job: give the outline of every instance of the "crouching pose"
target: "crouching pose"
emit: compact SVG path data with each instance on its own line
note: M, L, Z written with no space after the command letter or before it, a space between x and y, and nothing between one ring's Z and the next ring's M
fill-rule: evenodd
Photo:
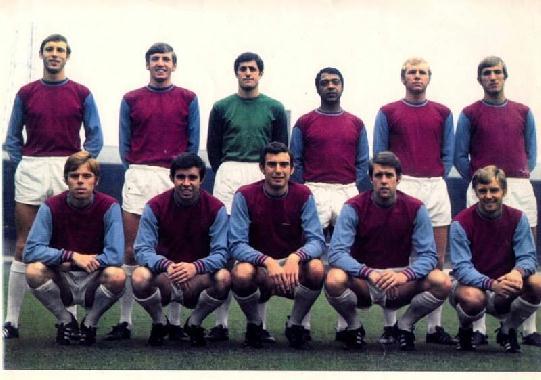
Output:
M56 343L63 345L68 345L75 341L87 346L96 342L96 327L101 316L121 295L124 289L125 275L121 268L124 246L123 228L119 204L110 196L94 191L99 179L99 164L89 153L81 151L68 157L64 169L64 178L69 190L47 200L40 207L26 243L23 259L27 263L26 274L27 281L34 295L58 319ZM72 314L65 307L76 304L83 306L88 310L80 325Z
M366 344L364 340L365 331L357 316L357 308L369 308L373 303L389 309L397 309L405 305L410 305L394 327L401 350L411 351L415 349L413 327L417 321L443 304L451 289L451 282L448 276L436 268L437 258L432 226L426 207L417 199L395 190L402 174L399 159L393 153L383 151L377 154L370 163L369 172L374 190L363 193L348 200L340 213L331 242L329 257L330 268L325 281L325 290L328 301L346 321L348 325L344 340L347 348L363 349ZM412 249L416 254L415 262L409 265Z
M453 275L456 279L450 299L452 305L456 308L460 325L458 349L468 351L475 350L472 324L484 316L486 311L502 321L497 333L497 342L509 353L521 352L517 339L517 328L539 308L541 300L541 276L536 273L536 251L527 216L522 212L502 203L507 191L507 183L504 171L492 165L476 170L472 180L472 186L478 199L477 203L458 214L451 225L450 238L451 259L453 266Z
M294 299L292 311L286 323L285 335L293 348L302 348L308 339L308 331L303 328L302 321L321 292L324 276L324 266L319 258L324 250L324 239L313 196L305 185L288 182L293 170L292 154L284 143L272 142L262 149L259 165L265 179L242 187L234 195L230 225L229 243L232 256L238 261L232 272L232 288L235 297L247 320L245 340L246 345L256 348L262 347L262 317L258 311L258 303L265 303L273 294Z
M193 310L184 327L193 346L206 346L204 329L201 325L206 316L223 303L230 289L230 273L225 267L228 259L227 242L228 219L224 204L200 188L205 172L205 165L201 158L192 153L183 153L173 160L170 170L170 178L174 185L173 189L166 191L151 199L144 208L134 246L136 262L139 266L133 271L132 284L135 299L148 312L152 319L152 328L148 343L153 346L162 345L169 330L168 322L162 308L172 302L177 302Z

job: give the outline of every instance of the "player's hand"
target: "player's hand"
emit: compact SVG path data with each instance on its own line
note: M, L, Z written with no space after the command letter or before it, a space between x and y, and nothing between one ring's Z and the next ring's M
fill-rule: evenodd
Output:
M74 252L71 260L73 264L89 273L91 273L99 269L100 265L99 261L96 259L97 255L89 255L83 254L76 252Z
M291 253L288 257L283 267L284 272L286 280L286 286L289 292L293 292L294 288L299 285L299 269L300 257L295 253Z
M518 270L514 269L508 273L498 278L498 281L503 281L503 280L507 281L510 286L514 286L518 291L522 290L523 284L523 280L522 275Z
M376 284L379 280L381 277L381 272L376 271L372 271L368 276L368 280L375 286L376 286Z
M403 274L399 272L395 272L390 270L385 271L381 272L381 276L375 284L378 288L384 291L387 291L392 288L403 284L407 282L407 277Z
M268 276L279 293L283 294L287 293L286 281L286 277L283 269L276 260L269 257L265 260L264 264L267 271Z
M493 282L492 287L492 289L495 293L496 294L505 298L507 298L517 293L516 285L504 278L500 279L502 280L499 279Z
M179 280L181 276L180 269L180 263L174 263L170 265L169 265L167 269L167 274L172 283L173 283L178 286L180 284Z
M180 284L185 283L189 281L193 278L194 278L197 273L196 266L192 263L191 263L182 262L178 264L179 282Z

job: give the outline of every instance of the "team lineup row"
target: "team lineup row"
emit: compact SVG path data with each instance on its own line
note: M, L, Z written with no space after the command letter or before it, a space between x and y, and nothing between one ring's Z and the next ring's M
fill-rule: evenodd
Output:
M538 220L535 199L528 177L535 164L535 128L532 114L527 107L507 100L503 91L507 70L502 60L496 57L488 57L478 66L478 79L485 93L484 100L463 109L454 138L452 116L448 108L425 98L431 74L428 64L423 59L408 59L402 67L401 75L406 91L405 99L383 106L377 116L374 137L374 153L393 151L402 163L403 173L398 184L399 190L422 200L429 214L438 256L437 268L442 269L451 215L448 196L443 177L447 175L454 161L459 172L467 179L479 168L493 163L505 170L508 186L505 202L524 211L534 231ZM79 130L82 123L87 134L83 147L96 157L102 145L101 130L94 101L87 88L65 78L64 67L71 51L64 36L51 35L40 45L40 56L43 60L43 79L23 87L16 96L6 142L10 158L18 165L15 177L17 236L15 260L11 266L4 337L18 337L18 316L26 284L25 265L21 260L29 229L41 203L51 195L67 190L62 174L66 156L80 150ZM149 86L125 94L121 104L120 121L120 155L127 168L123 190L122 213L125 247L122 252L127 278L135 271L134 242L148 200L171 187L169 168L171 160L181 152L197 152L199 145L199 113L196 94L171 84L171 74L176 68L176 56L169 44L157 43L148 50L145 57L150 76ZM291 140L294 162L292 173L296 182L304 182L313 195L319 222L332 239L339 238L332 230L344 202L358 193L357 186L368 173L368 145L364 125L360 119L342 110L339 104L345 80L336 68L324 68L316 75L315 84L322 103L319 108L301 117L293 129ZM234 195L239 186L263 179L258 163L260 150L270 141L288 142L287 125L283 105L259 92L258 86L263 70L263 61L255 53L243 53L235 60L234 69L238 82L237 93L215 103L210 115L207 148L210 163L216 174L213 195L225 204L226 215L231 213ZM110 339L128 338L131 333L132 281L127 280L125 292L121 299L121 315L119 323L109 335ZM454 339L441 327L441 307L428 316L429 339L439 343L454 344ZM228 297L217 313L217 326L210 331L208 339L227 339ZM541 337L536 331L534 314L524 325L524 343L541 345ZM394 340L395 312L386 307L382 341ZM179 335L183 334L178 303L173 301L168 317L172 329ZM265 302L257 302L258 314L262 320L264 339L273 339L265 329ZM484 343L486 338L481 325L473 335L473 341ZM352 330L346 319L339 317L338 332ZM471 188L468 193L468 204L476 203L475 193ZM309 330L309 315L302 323L304 330ZM26 127L26 141L21 135Z

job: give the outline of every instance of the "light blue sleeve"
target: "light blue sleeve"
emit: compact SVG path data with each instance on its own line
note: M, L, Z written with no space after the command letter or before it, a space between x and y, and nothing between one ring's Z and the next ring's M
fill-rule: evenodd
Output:
M6 148L11 162L17 165L22 158L23 136L22 132L24 123L22 100L16 95L14 102L8 126L6 141Z
M329 265L343 270L353 277L359 277L361 270L368 267L364 264L360 263L351 256L351 248L355 240L357 232L357 227L359 222L357 212L349 205L345 203L338 217L332 237L328 257Z
M200 140L200 113L199 109L198 98L196 96L189 105L188 124L188 137L187 152L191 152L198 155Z
M475 269L472 260L472 254L470 246L471 243L468 238L465 231L458 221L453 221L450 227L449 239L450 247L450 256L453 269L452 272L453 277L455 278L462 284L488 290L492 281L489 277L482 274Z
M214 221L209 230L210 242L210 251L209 256L196 261L200 263L204 269L203 273L213 273L225 267L229 259L229 254L227 244L228 222L228 216L224 205L222 206L218 212ZM199 266L196 262L196 267L199 268Z
M373 156L380 152L389 150L389 131L387 119L384 113L380 109L376 116L374 129L373 136Z
M104 215L104 225L105 229L104 244L104 249L103 253L97 256L97 259L100 263L102 267L113 266L121 266L124 260L125 243L120 205L118 203L114 203Z
M358 142L357 147L356 164L356 185L359 190L362 184L368 177L369 148L366 128L363 127L360 133Z
M126 100L122 99L120 108L119 121L119 152L120 158L125 168L127 169L129 165L129 162L127 162L126 157L130 150L131 144L131 126L130 111L130 107Z
M290 144L290 148L293 154L294 170L292 177L293 180L298 183L304 183L303 172L303 167L304 163L303 154L304 149L303 144L303 137L301 129L298 126L298 121L292 131Z
M526 150L528 161L528 167L530 172L533 171L536 165L536 153L537 149L536 140L536 134L535 123L533 115L530 109L527 115L525 130L525 140Z
M158 222L152 210L148 204L146 204L143 210L134 244L134 253L137 264L143 266L147 267L152 271L157 273L161 271L156 268L156 264L161 260L168 260L163 256L157 254L156 249L158 242Z
M528 220L525 214L523 213L513 236L513 247L516 259L515 264L515 268L520 268L524 271L526 275L530 275L536 273L537 263L537 258L534 240Z
M42 204L39 208L29 233L23 254L23 259L24 263L41 262L47 265L60 265L62 262L62 250L50 247L49 245L52 237L52 215L50 209L46 204Z
M454 133L453 116L450 112L449 115L446 119L444 123L443 140L441 153L441 157L444 167L444 179L448 176L453 166L454 148L455 141L454 140Z
M316 206L313 195L310 195L308 199L303 206L301 216L301 221L305 239L305 243L302 247L298 249L302 260L307 260L320 257L323 253L325 249L325 242L322 229L317 212Z
M414 223L414 228L412 236L412 246L416 253L416 257L413 263L407 268L414 273L416 279L423 278L427 276L429 272L436 268L437 262L437 254L432 225L431 220L426 208L423 204L417 212L417 213Z
M456 168L463 179L469 181L471 176L470 169L470 160L469 156L471 135L471 126L470 121L463 112L459 116L455 139L454 162Z
M83 145L84 149L90 153L91 153L94 158L98 156L103 146L103 134L99 116L97 107L92 94L90 92L84 102L84 109L83 124L85 131L85 141Z
M249 245L249 230L251 222L245 198L239 191L234 196L232 206L231 214L229 222L229 235L228 239L229 243L229 250L232 257L238 261L251 263L255 265L262 265L265 258L264 254L256 250Z

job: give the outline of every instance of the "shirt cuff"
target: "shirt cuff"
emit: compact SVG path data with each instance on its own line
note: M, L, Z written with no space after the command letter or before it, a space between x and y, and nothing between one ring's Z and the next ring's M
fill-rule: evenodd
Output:
M167 259L160 259L155 265L155 271L158 273L167 272L168 267L173 264L173 262Z
M374 271L374 270L368 267L368 266L364 266L360 269L358 277L362 279L368 279L370 274Z
M298 250L294 253L300 258L301 262L304 261L308 261L309 259L309 255L301 249Z
M61 261L62 263L66 262L70 262L72 260L74 253L73 251L62 249L61 252Z
M197 274L201 274L206 273L204 262L201 260L197 260L192 263L193 264L194 264L196 268L196 272Z
M264 266L264 263L265 261L269 256L262 254L260 254L256 260L256 265L259 266Z
M406 268L399 273L401 273L405 275L407 277L408 281L411 281L416 279L416 275L415 274L411 268L408 267Z

